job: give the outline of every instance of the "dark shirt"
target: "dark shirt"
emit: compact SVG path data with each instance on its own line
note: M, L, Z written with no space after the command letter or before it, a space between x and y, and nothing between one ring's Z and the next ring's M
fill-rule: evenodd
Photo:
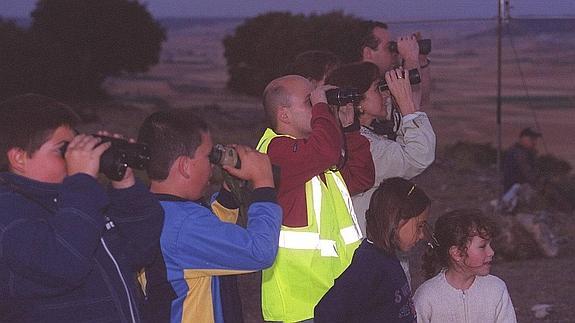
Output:
M507 191L515 183L523 184L524 183L535 184L537 177L534 167L535 157L535 152L524 147L518 143L516 143L506 152L503 167L503 171L504 191Z
M360 322L365 323L374 322L407 322L411 323L416 322L416 316L411 294L407 279L398 259L395 255L390 255L379 249L365 239L357 249L350 265L335 282L334 286L329 290L315 307L314 323L331 322Z

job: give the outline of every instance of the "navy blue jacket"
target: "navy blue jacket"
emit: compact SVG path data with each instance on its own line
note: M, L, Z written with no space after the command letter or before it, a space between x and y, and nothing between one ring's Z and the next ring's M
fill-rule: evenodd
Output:
M78 174L66 178L62 184L51 184L34 181L11 173L1 173L0 175L8 184L0 182L0 321L35 322L139 322L137 293L135 273L152 260L161 232L163 221L163 211L158 201L141 182L129 188L118 190L110 187L108 192L90 175Z
M536 183L538 175L535 168L535 164L536 156L535 152L524 147L518 143L516 143L506 151L503 166L503 170L504 192L508 191L512 185L517 183L519 184L528 183L533 185Z
M360 322L365 323L416 323L416 316L411 294L407 279L398 259L395 255L389 255L376 247L365 239L355 252L351 264L335 281L334 285L326 294L315 307L314 316L314 323Z

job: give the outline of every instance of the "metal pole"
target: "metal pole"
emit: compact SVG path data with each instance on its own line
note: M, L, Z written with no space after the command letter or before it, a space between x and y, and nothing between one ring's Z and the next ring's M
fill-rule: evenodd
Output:
M498 13L497 38L497 108L496 112L497 132L497 142L498 146L497 153L497 169L498 191L498 199L500 199L502 195L502 140L501 117L501 106L502 102L501 98L502 80L502 68L501 64L502 58L502 31L503 9L505 4L505 0L499 0Z

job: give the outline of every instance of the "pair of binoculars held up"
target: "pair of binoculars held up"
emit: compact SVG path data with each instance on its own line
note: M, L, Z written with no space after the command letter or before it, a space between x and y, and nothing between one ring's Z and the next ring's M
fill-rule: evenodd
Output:
M326 91L326 96L328 104L336 106L344 106L350 103L358 104L362 101L362 96L358 89L354 88L335 88ZM421 83L421 78L418 69L411 69L408 73L409 80L412 85ZM382 92L388 90L389 88L385 79L382 79L378 85L379 91Z
M418 40L419 49L419 53L423 55L428 55L431 51L431 39L421 39L423 40ZM397 42L393 41L390 41L388 46L390 46L388 48L391 53L398 53L398 47Z
M117 181L122 180L128 167L136 169L145 169L150 160L150 151L147 145L139 143L132 143L123 139L104 136L94 134L91 136L101 138L99 145L107 142L111 142L111 146L104 152L100 158L99 172L102 173L111 180ZM67 141L60 149L60 153L64 156L66 152L69 143Z

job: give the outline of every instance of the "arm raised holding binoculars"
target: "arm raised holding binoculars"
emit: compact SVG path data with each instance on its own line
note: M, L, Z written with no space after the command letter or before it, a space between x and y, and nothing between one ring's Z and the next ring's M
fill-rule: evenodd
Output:
M402 68L397 68L399 69L391 70L385 73L385 79L390 91L398 106L403 117L404 116L414 113L418 110L415 102L412 87L410 83L409 78L408 71Z
M253 187L254 189L264 187L268 187L273 188L274 186L271 163L268 156L249 147L241 145L231 145L236 150L240 160L242 161L241 168L237 168L227 165L222 166L225 170L233 176L252 182Z
M398 51L403 60L403 67L408 70L417 68L421 78L421 82L417 85L413 86L414 97L417 109L421 111L423 107L430 105L431 78L429 66L430 61L428 58L428 53L425 49L421 50L418 41L421 40L421 34L417 32L410 36L398 38L397 44ZM426 54L422 54L423 51Z
M102 143L102 138L98 136L120 139L125 139L121 134L112 134L106 131L98 131L97 136L82 134L75 136L73 140L69 142L65 148L65 152L64 156L66 160L68 176L78 173L85 173L97 179L101 164L101 159L105 151L109 149L112 145L110 141ZM129 166L121 180L112 180L111 183L114 188L119 189L129 188L135 184L135 178L132 170ZM129 139L127 142L134 143L135 139Z

